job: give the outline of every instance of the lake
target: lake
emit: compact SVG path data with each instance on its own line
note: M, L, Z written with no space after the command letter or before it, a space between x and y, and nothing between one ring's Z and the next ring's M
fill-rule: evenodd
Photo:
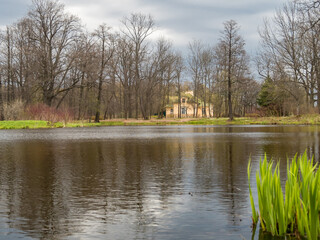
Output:
M286 157L292 158L296 153L303 153L306 149L318 162L320 153L320 128L316 126L132 126L117 127L23 130L0 130L0 239L237 239L271 239L257 230L255 236L252 236L250 203L248 193L247 168L248 160L251 155L254 173L258 167L259 160L265 153L277 161L281 161L282 181L285 181L286 167ZM252 173L252 192L256 195L254 174Z

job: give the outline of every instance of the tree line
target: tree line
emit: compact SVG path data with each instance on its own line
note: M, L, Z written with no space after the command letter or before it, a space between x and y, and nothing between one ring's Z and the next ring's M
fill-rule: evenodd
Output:
M64 5L55 0L34 0L27 15L0 32L0 119L39 118L39 111L66 112L71 119L87 119L93 117L96 122L108 118L139 118L148 119L154 116L163 117L166 106L172 102L172 95L180 102L183 92L193 90L193 96L191 100L195 109L200 108L204 109L204 116L211 117L227 116L231 119L235 116L241 116L257 111L257 99L263 109L284 113L300 111L304 106L310 108L320 99L319 57L318 30L320 24L317 20L318 8L317 2L291 3L278 11L273 23L278 28L271 28L267 22L261 31L262 45L260 55L256 59L256 65L259 73L265 80L262 86L255 80L250 70L250 59L245 50L245 42L239 31L239 25L233 20L225 21L217 44L213 46L205 44L198 40L189 43L188 52L184 55L175 49L173 43L162 37L153 41L151 37L156 31L155 22L152 16L135 12L122 18L118 32L106 24L102 24L90 33L83 27L79 18L65 11ZM294 102L298 108L294 110L288 106ZM214 111L206 112L207 106Z
M320 9L320 1L292 1L287 3L275 13L274 17L265 21L260 31L261 41L261 48L256 60L256 65L259 73L264 79L258 98L258 104L271 114L284 115L291 114L295 114L299 115L303 113L314 112L320 113Z

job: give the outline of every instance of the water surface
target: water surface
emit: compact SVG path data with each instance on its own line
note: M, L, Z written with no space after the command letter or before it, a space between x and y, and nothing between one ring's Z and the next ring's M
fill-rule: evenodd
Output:
M253 162L253 171L257 169L259 159L265 152L272 158L283 162L281 170L284 181L286 158L305 151L319 159L319 139L320 129L316 126L151 126L111 127L66 129L12 130L0 130L0 239L197 239L252 239L251 210L248 196L247 165L250 155ZM259 239L258 232L253 239Z

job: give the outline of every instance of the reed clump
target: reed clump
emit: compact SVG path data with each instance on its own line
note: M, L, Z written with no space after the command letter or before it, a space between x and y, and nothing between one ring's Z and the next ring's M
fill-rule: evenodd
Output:
M250 201L251 203L253 224L255 225L259 222L263 231L269 232L275 236L283 236L287 234L294 235L298 237L306 237L309 239L317 239L320 235L320 227L319 223L320 213L320 172L317 166L312 159L308 159L306 152L302 156L293 158L291 162L287 161L287 178L285 186L285 192L283 195L280 179L279 163L273 168L273 161L268 161L266 155L263 161L260 159L259 169L256 173L256 177L259 211L256 210L250 184L251 161L249 161L248 168L248 174Z

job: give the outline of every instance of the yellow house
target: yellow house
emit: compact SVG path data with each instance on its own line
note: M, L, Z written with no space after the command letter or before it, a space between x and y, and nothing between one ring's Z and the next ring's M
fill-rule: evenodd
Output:
M175 103L166 106L166 118L178 118L179 116L179 111L181 114L181 118L201 117L208 117L210 116L209 112L209 108L207 105L206 110L205 112L205 109L201 103L195 103L191 101L189 101L190 98L186 96L182 96L184 97L181 97L181 104L177 103ZM193 95L193 93L187 92L188 94ZM213 112L211 108L211 110L211 115L214 115L212 114ZM198 112L197 113L197 114L194 113Z

